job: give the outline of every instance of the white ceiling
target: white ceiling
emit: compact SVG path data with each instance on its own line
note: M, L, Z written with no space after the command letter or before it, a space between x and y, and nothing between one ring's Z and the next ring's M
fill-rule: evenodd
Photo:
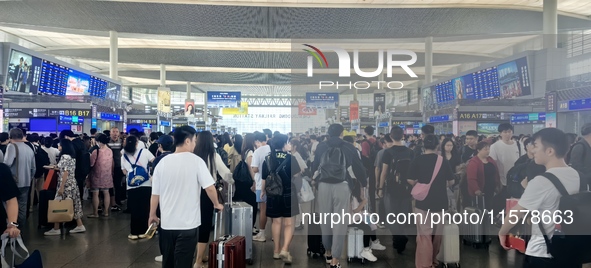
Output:
M155 3L178 4L223 5L256 6L289 7L313 7L336 8L484 8L507 9L536 10L542 10L543 6L543 0L436 0L107 0L117 2L134 2ZM587 0L558 0L558 9L562 14L580 17L591 15L591 1Z

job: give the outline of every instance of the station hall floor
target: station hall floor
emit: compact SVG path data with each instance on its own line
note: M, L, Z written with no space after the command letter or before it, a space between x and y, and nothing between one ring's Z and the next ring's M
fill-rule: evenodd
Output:
M124 268L128 267L145 268L154 268L161 267L161 263L155 262L153 258L160 254L156 235L152 240L128 241L130 215L119 212L113 213L107 218L92 219L84 218L84 223L88 232L80 234L73 234L62 237L43 237L43 229L37 229L37 212L33 212L23 233L25 244L30 251L40 250L43 260L44 268L56 268L60 267L77 268ZM523 255L514 251L506 252L499 245L496 238L488 250L482 249L474 249L469 246L461 245L461 267L472 268L522 267ZM341 259L341 267L395 267L399 268L414 267L414 256L415 246L414 237L410 237L407 249L401 256L392 249L391 242L391 237L388 231L378 229L378 237L387 248L385 251L373 251L379 261L372 263L367 262L363 264L358 260L348 264L346 259ZM292 267L328 267L321 258L313 259L307 256L307 229L296 231L291 247L291 253L293 257ZM270 222L267 233L267 242L254 242L254 265L246 267L256 268L289 267L280 260L272 260L273 244L270 237ZM85 211L89 212L88 201L85 201Z

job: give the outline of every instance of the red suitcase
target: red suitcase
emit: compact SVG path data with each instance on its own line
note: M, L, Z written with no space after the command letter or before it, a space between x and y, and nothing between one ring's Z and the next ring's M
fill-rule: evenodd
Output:
M220 237L218 231L218 225L223 226L222 221L222 214L224 213L217 212L215 218L214 236L215 240L209 245L209 257L208 268L246 268L246 241L244 236L237 236L225 235ZM219 222L217 221L219 216Z

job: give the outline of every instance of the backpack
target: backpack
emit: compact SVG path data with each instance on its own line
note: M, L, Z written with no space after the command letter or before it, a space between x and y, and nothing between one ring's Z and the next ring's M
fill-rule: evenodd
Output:
M270 155L265 157L265 161L269 172L265 181L265 190L267 195L271 197L279 196L283 196L283 181L280 174L284 169L288 161L287 157L277 168L273 169L271 162L274 162Z
M239 163L235 168L235 169L233 173L233 177L234 181L246 184L252 184L253 181L250 172L249 168L247 164L244 160L243 160L239 162Z
M510 197L515 198L520 198L524 191L524 189L521 183L526 176L526 172L527 166L532 162L529 160L524 163L514 166L508 171L507 176L507 189Z
M228 157L228 153L222 148L218 147L217 149L216 147L216 152L219 154L223 161L226 166L229 167Z
M38 178L44 175L46 171L44 167L44 166L48 166L50 163L49 157L46 151L41 148L41 147L28 142L24 143L26 144L32 149L34 153L35 161L36 171L34 175L35 178Z
M134 187L142 185L144 183L149 180L149 176L147 170L143 167L137 164L141 156L143 149L140 149L140 150L136 159L135 163L131 163L127 155L128 154L124 154L124 157L126 161L130 164L131 164L132 170L132 171L128 173L127 178L127 183L129 187Z
M565 162L570 165L571 159L571 155L572 151L575 146L579 145L583 146L583 155L587 154L586 153L586 147L587 147L584 143L579 141L571 145L571 146L565 158Z
M374 164L377 157L378 153L382 148L379 147L379 144L377 140L373 143L372 143L367 139L366 139L361 143L366 142L369 144L370 148L369 157L361 157L363 158L364 166L369 170L373 170Z
M393 158L391 163L388 163L388 171L384 187L386 188L384 192L388 192L394 196L406 197L410 196L410 193L412 189L411 185L404 179L409 171L412 157L413 159L413 151L409 149L404 151L406 155L404 155L397 153Z
M589 233L588 229L591 224L591 192L586 191L570 195L564 186L554 174L546 172L542 176L548 179L556 188L560 192L561 197L558 211L562 212L562 219L561 230L556 232L551 239L546 235L541 220L538 225L544 237L545 242L547 246L547 252L559 261L576 259L578 263L586 263L591 255L591 237L585 234ZM572 211L571 218L566 211Z
M340 147L329 147L327 151L322 154L318 170L319 172L319 182L328 182L335 183L347 181L347 171L346 158Z

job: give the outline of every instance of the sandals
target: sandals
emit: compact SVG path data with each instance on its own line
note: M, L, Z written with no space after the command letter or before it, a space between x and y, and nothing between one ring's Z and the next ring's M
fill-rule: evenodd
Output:
M133 240L137 240L140 238L136 235L130 235L132 234L128 235L128 239Z

